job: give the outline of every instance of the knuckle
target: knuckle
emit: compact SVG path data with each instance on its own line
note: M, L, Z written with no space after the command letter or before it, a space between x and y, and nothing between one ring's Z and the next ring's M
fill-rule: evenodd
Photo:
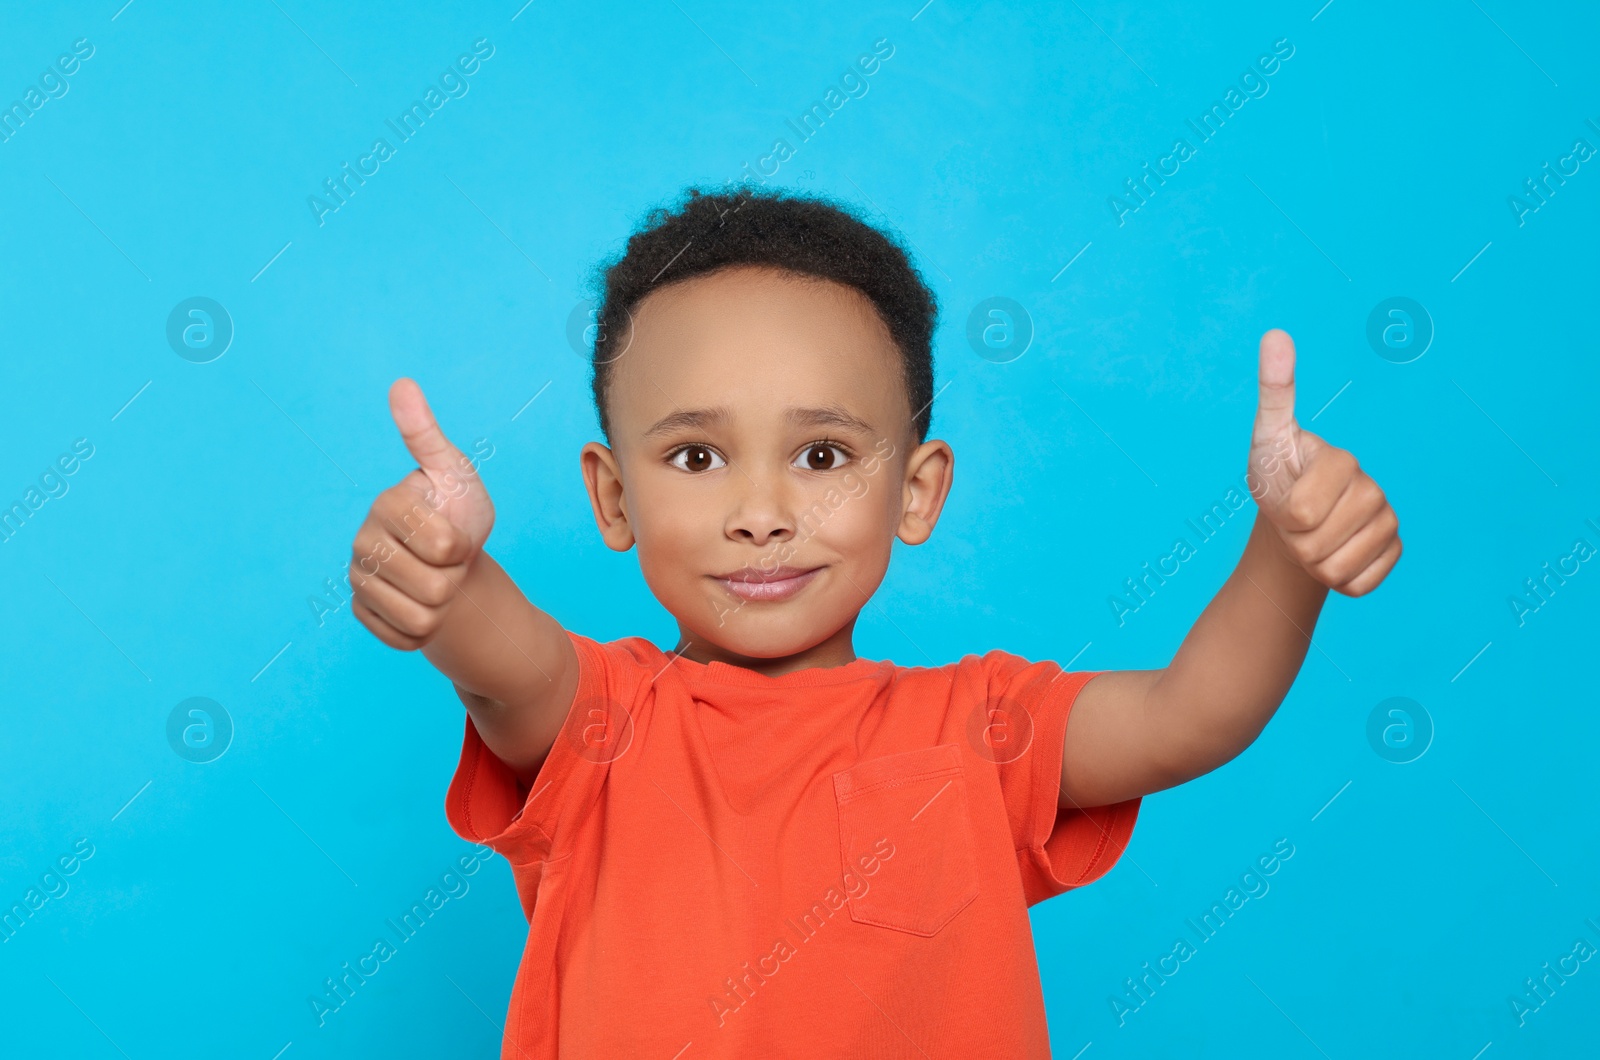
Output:
M392 487L380 493L373 506L374 514L390 517L397 513L404 511L411 503L413 498L412 491L403 483Z
M1290 551L1296 560L1303 564L1313 563L1318 557L1318 551L1315 545L1309 538L1301 537L1289 541Z
M376 532L369 528L364 527L362 531L358 533L352 543L351 550L352 562L356 562L362 557L370 553L377 537Z
M1327 560L1317 566L1318 578L1326 585L1330 587L1338 587L1348 582L1355 572L1349 570L1349 563L1333 560Z
M404 650L403 638L379 619L371 609L359 599L354 599L352 603L352 612L367 630L381 642L388 646Z
M420 602L408 598L396 611L394 624L400 631L413 638L427 638L437 631L439 620L438 613Z
M446 522L435 520L422 536L430 561L437 563L446 563L456 549L456 531Z
M449 602L455 591L455 586L449 577L441 571L428 573L419 584L420 600L431 607L439 607Z
M417 536L422 533L431 521L432 511L413 498L407 497L402 504L398 504L388 513L391 523L391 529L399 539L410 545Z

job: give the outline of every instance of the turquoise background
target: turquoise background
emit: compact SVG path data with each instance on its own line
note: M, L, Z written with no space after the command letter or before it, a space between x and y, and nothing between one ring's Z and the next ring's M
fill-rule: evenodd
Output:
M5 1053L125 1057L494 1056L525 930L506 864L496 856L321 1027L307 1002L468 852L442 814L464 711L424 657L386 649L341 608L320 624L308 600L341 575L366 507L412 466L387 414L386 386L417 377L454 440L493 446L482 470L501 515L488 547L539 604L579 633L670 642L675 630L626 557L603 548L582 491L576 452L597 433L584 364L565 338L592 266L687 183L735 180L784 137L795 150L771 180L838 195L909 240L942 308L933 427L958 453L955 493L931 542L902 551L859 625L859 654L927 666L996 647L1089 669L1161 667L1244 547L1251 508L1203 544L1186 528L1240 480L1255 402L1256 339L1274 325L1297 337L1301 424L1357 454L1399 510L1406 557L1373 596L1330 599L1299 681L1262 737L1229 766L1146 800L1128 853L1105 879L1032 911L1056 1056L1362 1056L1578 1056L1600 1031L1600 962L1587 962L1520 1020L1510 1002L1581 940L1600 948L1593 666L1600 570L1585 562L1520 621L1509 600L1582 541L1599 547L1594 290L1600 159L1588 160L1522 221L1507 200L1583 140L1600 148L1593 5L1305 3L1222 5L819 3L782 10L727 3L332 6L289 0L223 5L7 4L0 42L0 103L21 97L60 54L85 37L94 54L0 146L1 505L15 504L80 437L94 452L0 547L7 708L0 716L0 907L65 885L0 945ZM495 51L439 111L321 225L307 202L479 38ZM1367 343L1368 313L1391 296L1422 304L1436 333L1421 358L1394 364ZM168 314L191 296L222 304L235 331L222 357L194 364L167 343ZM173 752L167 718L190 696L214 699L234 726L225 754L202 765ZM1035 332L1020 358L980 357L966 339L968 313L991 296L1017 300ZM881 37L895 53L808 143L787 127ZM1295 52L1207 143L1187 127L1281 39ZM1392 696L1420 704L1402 725L1433 730L1425 755L1397 765L1368 740L1368 716ZM1283 838L1295 852L1207 943L1188 927ZM1181 536L1197 554L1119 625L1109 600ZM1182 136L1198 150L1120 226L1108 201ZM1200 951L1119 1020L1111 1001L1183 937ZM95 853L55 884L40 878L82 838Z

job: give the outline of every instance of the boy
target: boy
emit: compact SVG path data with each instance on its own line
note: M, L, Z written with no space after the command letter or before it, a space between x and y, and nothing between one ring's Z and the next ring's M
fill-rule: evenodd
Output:
M390 389L391 414L419 468L379 497L355 541L355 615L386 645L422 652L454 685L467 710L464 747L446 799L451 827L508 858L530 928L505 1023L503 1058L1048 1057L1048 1039L1027 906L1103 876L1126 848L1142 797L1223 765L1254 741L1295 679L1328 587L1356 597L1376 587L1401 554L1394 511L1349 454L1298 428L1293 413L1293 344L1278 330L1260 341L1260 402L1248 461L1259 514L1239 564L1163 670L1070 673L997 650L931 669L856 658L851 641L857 614L884 578L894 539L916 546L930 537L952 483L953 451L929 438L935 302L899 245L828 201L765 191L706 195L693 188L674 211L656 210L607 271L593 359L595 400L605 440L582 447L581 468L601 537L616 552L637 546L642 575L681 629L670 654L635 636L604 644L566 630L527 600L484 549L495 512L472 463L444 437L415 383L402 378Z

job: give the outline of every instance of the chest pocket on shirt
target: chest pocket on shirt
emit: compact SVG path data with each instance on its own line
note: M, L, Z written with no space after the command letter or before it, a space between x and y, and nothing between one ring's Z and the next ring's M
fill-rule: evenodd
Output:
M957 744L943 744L868 760L833 775L840 825L841 854L851 919L924 937L933 936L978 896L978 876L963 767Z

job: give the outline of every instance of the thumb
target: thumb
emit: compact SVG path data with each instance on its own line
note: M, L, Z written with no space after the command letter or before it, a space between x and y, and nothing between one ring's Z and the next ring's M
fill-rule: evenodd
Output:
M1287 433L1295 426L1294 407L1294 382L1295 350L1291 337L1280 329L1272 329L1265 333L1260 341L1258 378L1259 386L1258 408L1254 433L1257 441L1269 440Z
M389 402L392 417L410 453L424 471L447 473L460 470L463 454L443 434L418 384L409 378L402 377L393 384L389 392Z
M1297 433L1296 446L1297 456L1302 467L1309 464L1311 460L1324 451L1334 448L1319 436L1307 430L1299 429Z

